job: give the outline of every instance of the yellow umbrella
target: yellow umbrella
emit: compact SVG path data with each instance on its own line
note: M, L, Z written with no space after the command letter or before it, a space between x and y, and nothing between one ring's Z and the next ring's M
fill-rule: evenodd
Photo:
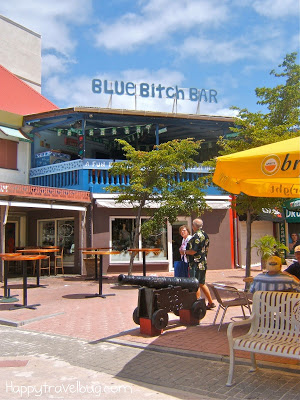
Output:
M300 196L300 137L290 139L224 156L218 157L216 168L213 178L213 182L227 191L234 194L244 193L251 196L262 197L275 197L294 198Z

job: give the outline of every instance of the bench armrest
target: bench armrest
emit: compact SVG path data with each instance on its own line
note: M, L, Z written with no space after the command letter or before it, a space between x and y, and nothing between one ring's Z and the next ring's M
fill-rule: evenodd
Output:
M242 326L245 325L253 323L251 322L255 319L255 315L256 314L252 313L249 318L246 319L241 321L236 321L232 322L228 325L227 332L228 341L229 343L229 347L231 347L233 342L233 329L238 326Z

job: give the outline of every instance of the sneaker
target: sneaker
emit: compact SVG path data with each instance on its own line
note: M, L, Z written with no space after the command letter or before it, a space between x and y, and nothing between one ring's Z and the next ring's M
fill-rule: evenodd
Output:
M216 307L217 306L213 303L209 304L207 304L206 309L209 310L210 310Z

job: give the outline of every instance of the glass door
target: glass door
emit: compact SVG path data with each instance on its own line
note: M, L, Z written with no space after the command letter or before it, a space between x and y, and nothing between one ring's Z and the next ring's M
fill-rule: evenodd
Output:
M55 232L55 221L53 220L49 220L45 221L38 221L38 246L54 246L56 245Z
M56 221L57 223L57 241L56 246L57 244L60 248L63 247L64 253L64 263L73 262L74 262L74 220L70 219L62 219Z
M38 246L52 246L63 247L64 252L64 256L63 260L66 264L74 262L74 219L55 219L51 220L42 220L38 221Z
M179 229L181 225L185 225L189 227L190 227L190 222L189 222L183 217L179 217L177 221L173 224L171 226L172 234L171 232L172 238L172 262L171 260L172 270L174 267L174 261L179 261L181 258L179 251L179 247L181 246L182 241L182 237L179 232ZM191 230L191 234L192 234L192 230L190 229Z

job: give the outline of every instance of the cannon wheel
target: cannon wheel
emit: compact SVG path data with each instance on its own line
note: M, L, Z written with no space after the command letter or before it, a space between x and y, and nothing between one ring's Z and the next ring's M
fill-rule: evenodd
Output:
M133 321L138 325L140 325L139 310L139 309L140 308L136 307L133 312Z
M166 327L168 323L168 315L166 311L162 309L158 309L160 310L155 311L152 316L152 323L155 328L159 330L160 330Z
M206 314L206 306L204 301L202 300L197 300L197 301L193 303L191 309L192 315L196 318L200 320L204 318Z

